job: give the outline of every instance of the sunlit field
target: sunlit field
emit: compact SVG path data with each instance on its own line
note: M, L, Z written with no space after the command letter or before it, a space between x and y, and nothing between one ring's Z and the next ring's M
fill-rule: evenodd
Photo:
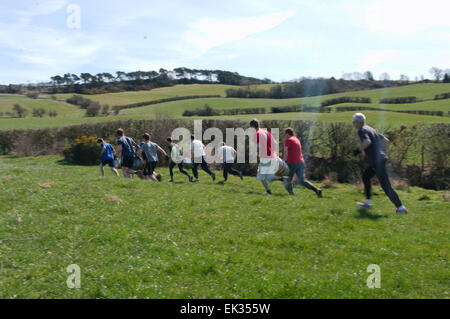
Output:
M101 178L98 167L66 165L59 156L30 158L0 157L0 184L3 190L0 194L0 298L449 298L449 194L441 191L432 191L414 187L397 186L398 193L410 210L408 215L396 216L392 205L380 189L375 187L374 208L368 212L360 211L354 203L364 197L361 188L352 185L338 184L324 190L324 198L318 199L312 192L296 187L296 196L288 196L281 183L272 185L273 196L264 198L261 184L252 177L246 177L243 181L233 176L224 185L213 183L206 174L200 173L200 183L192 184L179 173L175 172L175 184L167 183L168 168L157 168L164 178L162 183L114 178L108 170L106 178ZM66 282L68 275L66 268L71 264L79 264L81 271L81 289L68 289ZM379 264L381 272L381 289L369 289L366 284L369 264Z

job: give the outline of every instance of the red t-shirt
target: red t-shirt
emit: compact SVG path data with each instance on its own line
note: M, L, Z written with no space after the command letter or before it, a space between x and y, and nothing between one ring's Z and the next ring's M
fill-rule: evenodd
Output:
M258 151L260 159L261 158L271 158L276 157L276 154L272 147L273 143L273 138L271 134L271 133L266 130L258 129L260 130L256 131L255 137L255 141L258 146Z
M304 157L303 159L301 144L298 138L294 136L293 136L286 139L285 144L285 148L288 148L288 152L287 163L290 164L296 164L303 163L304 161Z

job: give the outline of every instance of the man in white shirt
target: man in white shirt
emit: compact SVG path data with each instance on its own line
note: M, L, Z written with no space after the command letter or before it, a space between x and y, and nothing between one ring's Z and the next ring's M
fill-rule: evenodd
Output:
M197 182L199 181L198 176L198 165L201 165L201 167L206 173L210 175L213 181L215 181L215 175L209 168L205 159L206 154L204 148L205 150L205 148L204 144L200 141L195 139L194 136L191 136L191 143L190 145L191 157L193 161L193 166L192 171L195 178L192 182Z
M232 147L231 146L227 146L225 142L222 143L223 146L219 149L219 154L218 152L219 159L223 161L223 172L224 182L227 181L228 175L228 173L238 176L243 180L243 176L242 172L232 168L232 166L235 160L237 154L236 150Z

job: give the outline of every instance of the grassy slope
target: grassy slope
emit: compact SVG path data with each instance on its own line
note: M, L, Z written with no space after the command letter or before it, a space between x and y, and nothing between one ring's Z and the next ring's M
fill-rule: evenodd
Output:
M58 101L54 101L50 99L33 99L22 96L8 96L2 95L0 98L0 112L13 112L13 106L17 103L26 108L29 112L28 117L32 116L31 111L32 113L33 108L44 108L47 112L53 110L58 112L58 117L79 117L83 116L85 112L74 106L64 102Z
M274 197L261 197L262 187L254 178L247 178L242 182L233 176L225 186L214 184L203 173L199 184L189 184L176 172L176 184L117 179L110 174L104 179L100 178L97 167L66 166L58 164L59 157L19 158L0 157L0 184L3 190L0 196L0 298L100 298L104 297L203 298L448 298L449 284L449 203L442 200L443 193L415 188L402 189L399 194L411 212L406 216L395 216L391 204L377 187L374 199L376 205L369 214L359 212L354 202L362 198L362 192L351 185L340 185L334 189L325 190L323 200L318 200L310 191L300 190L296 196L288 197L280 184L273 184ZM81 290L68 290L66 266L77 263L81 268ZM381 289L366 288L367 266L374 263L381 267ZM51 183L53 188L43 189L38 186L43 183ZM115 194L121 201L108 201ZM431 200L418 200L426 194ZM160 172L167 175L167 168L160 168Z
M281 106L301 104L318 105L323 101L332 98L343 96L364 96L372 98L372 104L342 104L340 105L356 106L360 105L377 108L389 108L395 110L416 110L420 109L431 110L440 110L446 112L450 111L450 100L430 101L411 104L387 105L378 105L378 99L384 97L416 96L421 99L431 99L436 94L450 91L450 84L418 84L395 88L351 92L306 98L286 99L257 99L219 98L176 101L130 109L122 110L120 116L100 117L92 119L83 118L79 113L66 114L72 118L58 118L54 119L48 118L39 119L35 118L23 119L0 119L0 129L53 127L78 124L88 122L95 122L110 121L120 119L144 119L153 118L155 113L161 113L168 114L173 117L180 117L184 110L200 108L207 104L214 108L222 109L227 108L266 107L268 111L270 106ZM131 103L174 96L205 94L224 94L225 89L231 86L219 85L179 85L174 87L157 89L150 91L117 93L91 96L89 98L102 100L102 103L116 104ZM380 125L389 125L398 126L404 124L412 124L420 122L450 122L449 117L423 116L402 114L367 112L372 118L377 118L368 122L376 125L380 121ZM347 121L352 112L335 114L294 113L276 114L268 114L260 116L261 118L282 119L307 119L329 121ZM240 116L236 117L219 117L222 118L241 118L245 120L252 116ZM73 112L84 112L70 106Z
M102 104L107 104L111 106L116 105L122 105L155 100L168 98L178 96L207 95L218 95L225 96L225 89L236 87L235 86L218 84L214 85L202 84L193 84L191 85L178 85L170 87L159 88L147 91L125 92L94 95L83 95L83 96L92 100L100 102ZM66 99L74 94L57 94L56 96L61 99Z

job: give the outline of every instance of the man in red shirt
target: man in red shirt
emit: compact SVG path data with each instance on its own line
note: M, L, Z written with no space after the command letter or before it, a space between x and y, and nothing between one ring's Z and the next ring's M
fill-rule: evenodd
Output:
M259 164L256 178L261 181L266 191L265 195L270 195L272 194L268 184L274 180L283 181L283 178L275 175L278 165L277 154L275 150L275 146L276 142L275 140L269 131L260 128L258 119L254 119L250 122L250 126L256 130L256 134L254 136L254 141L258 148Z
M293 128L287 128L285 131L286 138L284 152L284 159L287 163L289 168L288 191L291 195L294 195L293 191L292 180L295 173L298 179L297 183L304 186L309 189L314 191L319 198L323 197L322 196L322 190L318 189L312 184L304 178L305 162L303 157L302 152L301 144L298 138L294 136Z

